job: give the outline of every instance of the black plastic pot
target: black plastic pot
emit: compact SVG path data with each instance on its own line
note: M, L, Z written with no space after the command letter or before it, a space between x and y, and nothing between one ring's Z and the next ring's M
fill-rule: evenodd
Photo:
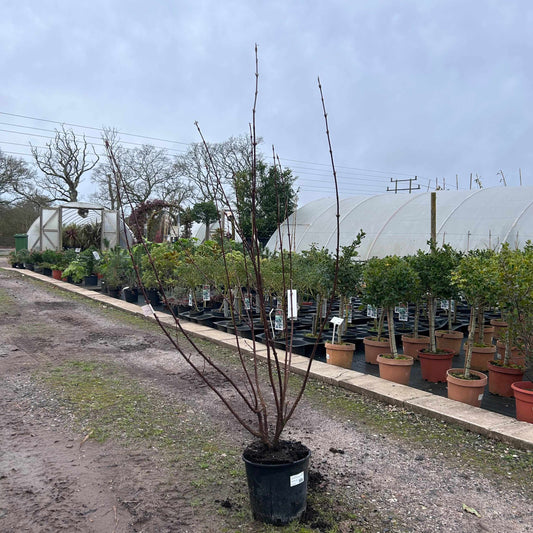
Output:
M85 286L96 286L98 282L98 277L95 275L88 275L90 276L85 276L83 280Z
M138 289L136 288L126 288L123 290L125 301L129 303L137 303L138 301Z
M308 477L310 451L306 447L307 455L301 459L291 463L283 464L262 464L254 462L246 458L246 450L243 456L246 468L252 514L255 520L275 525L284 525L300 517L306 509Z
M146 294L146 299L148 304L149 303L153 306L162 304L161 303L161 298L159 293L157 289L147 289L145 290Z

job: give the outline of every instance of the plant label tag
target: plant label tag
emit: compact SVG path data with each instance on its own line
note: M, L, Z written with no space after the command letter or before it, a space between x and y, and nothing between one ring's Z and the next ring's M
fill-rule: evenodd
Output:
M210 287L209 285L205 285L204 284L202 294L204 303L205 302L210 301Z
M274 329L277 331L283 331L284 329L284 321L283 312L281 309L277 309L275 314Z
M482 401L483 397L483 393L481 393L478 397L478 401Z
M293 487L298 485L304 482L305 476L304 478L304 473L303 471L299 473L291 476L290 477L290 486Z
M144 316L151 316L155 315L155 313L153 309L151 304L148 304L141 307L141 308L143 312Z
M97 251L93 251L93 255L94 259L98 261L99 259L100 261L100 256L98 252Z
M79 248L75 248L75 252L78 253L82 252L81 251L81 248L77 247Z
M293 289L289 289L287 292L287 319L297 319L298 315L297 290Z
M402 321L407 322L408 320L408 308L406 304L399 304L397 308L398 309L397 314L398 312L399 321Z

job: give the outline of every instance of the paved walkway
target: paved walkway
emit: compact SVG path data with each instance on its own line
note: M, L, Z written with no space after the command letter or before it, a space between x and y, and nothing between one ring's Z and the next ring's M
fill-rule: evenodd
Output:
M312 377L342 388L375 398L387 403L403 407L408 410L457 424L474 432L509 443L520 448L533 449L533 424L518 421L508 416L468 405L422 390L390 382L375 376L353 370L348 370L319 361L312 361L311 372ZM144 315L140 306L107 296L97 291L87 289L57 280L31 271L7 268L2 261L0 267L10 271L44 281L59 288L117 308L136 315ZM237 344L236 336L215 329L186 321L181 321L183 329L192 334L226 347L235 348ZM305 374L309 364L309 358L293 354L291 364L291 370L299 374ZM252 342L240 337L238 341L243 349L252 353ZM256 343L256 352L261 357L266 358L266 346ZM164 313L157 313L160 320L173 325L173 318Z

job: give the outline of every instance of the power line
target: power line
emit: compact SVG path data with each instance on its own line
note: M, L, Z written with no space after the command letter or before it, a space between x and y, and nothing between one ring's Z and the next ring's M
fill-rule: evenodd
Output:
M56 124L92 130L101 132L103 128L99 128L92 126L87 126L71 123L18 114L11 113L0 111L0 115L3 115ZM416 172L410 173L394 171L389 171L368 169L339 165L335 165L339 168L347 170L352 170L361 172L368 172L384 174L389 174L404 176L413 176L417 174ZM118 131L119 134L134 137L141 138L174 144L182 144L188 146L192 143L186 143L186 142L147 136L138 134L129 133ZM328 167L331 165L327 163L317 163L313 162L280 157L280 160L324 167ZM24 127L31 128L26 126L17 126L20 127ZM96 137L87 137L91 139ZM429 180L431 178L424 178Z
M412 176L413 174L402 172L360 168L337 164L337 168L344 171L338 175L339 179L352 180L359 182L373 182L391 179L389 175L406 176ZM331 164L284 158L279 160L294 163L300 163L307 166L301 167L297 165L290 168L299 174L298 178L307 183L306 187L314 187L307 182L322 181L309 176L327 177L332 175L326 170ZM0 115L72 127L102 132L103 128L95 127L25 115L0 111ZM192 143L118 131L118 135L188 146ZM58 130L53 130L20 124L14 124L10 122L0 122L3 125L50 133L54 133ZM50 140L54 137L30 132L23 132L4 129L0 129L0 132L37 137ZM154 147L166 150L171 152L184 153L185 150L154 145ZM100 137L85 135L86 138L100 141L91 143L96 146L103 147ZM121 143L136 146L142 146L146 144L132 141L121 141ZM5 152L14 155L20 155L31 158L31 154L15 152ZM20 146L24 144L5 141L0 141L2 143ZM427 181L428 187L433 179L424 177L423 180ZM386 176L378 176L374 174L382 174ZM38 150L45 147L37 146ZM369 186L361 185L362 189Z
M10 116L32 120L51 123L62 125L87 129L98 131L102 131L103 128L99 128L91 126L87 126L71 123L40 118L17 114L0 111L0 114ZM118 132L122 135L148 139L171 143L187 145L187 147L190 143L147 136L137 134L133 134L124 132Z

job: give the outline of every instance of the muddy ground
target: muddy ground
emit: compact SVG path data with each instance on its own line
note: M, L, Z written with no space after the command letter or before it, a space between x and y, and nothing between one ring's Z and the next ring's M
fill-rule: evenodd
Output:
M509 533L533 531L533 476L531 455L372 401L314 383L289 428L286 436L303 442L312 450L310 508L301 525L273 529L254 522L250 516L240 454L249 437L169 346L164 337L147 322L70 295L15 273L0 271L0 532L192 532L257 531L480 532ZM96 398L74 398L72 390L84 391L85 381L71 382L80 375L100 373L96 385L122 387L113 404L97 403ZM132 400L134 406L125 416L116 410L118 402ZM148 414L136 395L140 390L149 397ZM223 364L230 364L230 355L215 347L212 353L221 354ZM111 422L105 419L106 410L113 414Z

